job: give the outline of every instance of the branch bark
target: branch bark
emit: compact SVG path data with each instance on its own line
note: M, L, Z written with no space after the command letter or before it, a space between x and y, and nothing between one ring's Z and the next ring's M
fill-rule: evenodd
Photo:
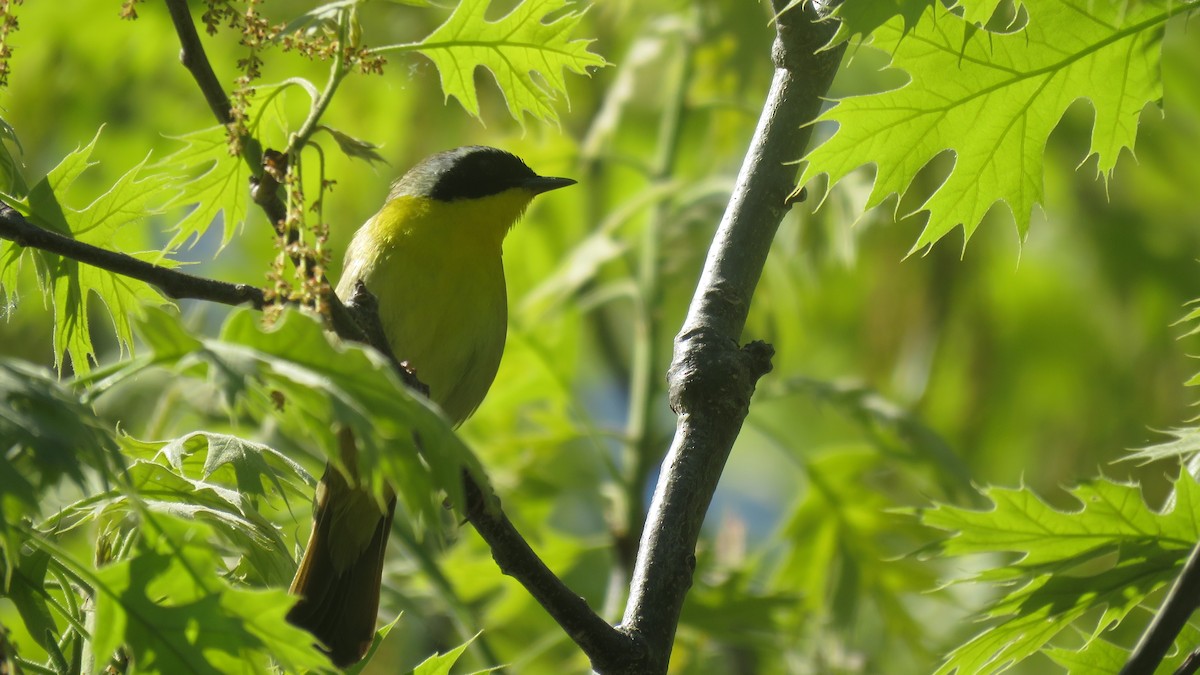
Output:
M8 205L0 202L0 239L7 239L19 246L36 248L151 284L173 299L199 299L229 305L249 304L256 309L261 309L265 303L263 291L257 287L245 284L235 284L192 275L169 268L153 264L125 254L96 247L32 224L21 214Z
M626 612L620 629L646 646L649 660L639 672L666 673L683 602L690 587L695 566L694 552L703 520L730 451L744 421L757 379L770 370L771 347L759 341L738 347L754 290L776 230L788 208L787 198L794 185L795 166L787 164L801 155L811 136L811 126L840 63L845 44L821 52L837 28L810 2L778 15L772 54L776 72L760 121L738 177L731 200L718 229L683 327L676 339L675 354L668 375L670 404L678 416L676 434L664 463L643 533ZM777 13L786 6L785 0L774 0Z
M1129 659L1120 672L1121 675L1138 675L1154 673L1192 615L1200 605L1200 543L1192 552L1159 610L1134 649ZM1200 661L1189 657L1190 667L1195 668Z

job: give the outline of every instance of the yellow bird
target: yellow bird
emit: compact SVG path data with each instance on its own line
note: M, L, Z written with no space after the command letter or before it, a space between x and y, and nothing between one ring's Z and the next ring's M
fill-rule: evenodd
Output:
M449 419L457 426L479 406L496 375L504 347L507 318L506 289L502 261L502 241L536 195L574 184L573 179L538 176L519 157L487 146L468 146L436 154L421 161L395 183L384 206L357 231L348 249L337 295L347 300L360 280L376 296L383 329L395 356L409 363ZM373 639L377 617L383 561L395 500L383 512L368 492L348 484L339 471L328 466L314 495L314 525L290 591L301 598L287 616L290 622L313 633L341 668L363 658Z

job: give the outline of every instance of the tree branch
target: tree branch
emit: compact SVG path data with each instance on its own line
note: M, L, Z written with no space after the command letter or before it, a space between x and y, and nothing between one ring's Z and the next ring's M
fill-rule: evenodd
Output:
M232 122L230 99L216 76L195 28L190 11L185 0L166 0L166 4L176 31L181 43L180 60L186 69L191 73L215 116L221 124L227 125Z
M232 123L231 104L229 97L215 74L196 29L186 0L165 0L170 15L181 44L180 61L196 82L218 122L228 127ZM252 199L264 210L277 234L284 235L282 229L286 216L286 207L278 194L278 183L269 173L263 170L264 152L258 139L248 135L244 135L239 138L242 151L242 156L252 171Z
M610 625L591 609L584 599L567 587L539 558L500 508L498 499L485 497L478 483L464 472L464 482L467 500L467 518L491 550L493 558L502 573L517 579L530 594L551 616L590 659L595 673L639 672L638 665L645 662L644 650L640 643Z
M786 164L801 155L812 133L811 127L840 62L844 45L820 52L836 31L836 24L823 18L810 2L777 16L777 36L772 50L776 71L763 112L728 207L717 232L683 327L676 339L675 355L668 374L670 403L678 416L676 434L664 463L643 532L628 605L620 629L646 645L651 661L643 672L666 673L682 605L692 581L695 564L694 552L703 520L733 443L741 429L757 379L770 370L771 346L757 342L738 348L751 299L776 230L788 208L787 198L794 185L795 166ZM786 6L786 0L774 0L776 12Z
M1192 552L1159 610L1134 649L1129 659L1120 672L1121 675L1139 675L1155 671L1192 615L1200 605L1200 543Z
M19 246L36 248L151 284L173 299L199 299L229 305L249 304L260 310L265 304L263 289L245 284L235 284L192 275L173 269L153 264L125 254L96 247L32 224L21 214L7 204L0 203L0 239L7 239Z

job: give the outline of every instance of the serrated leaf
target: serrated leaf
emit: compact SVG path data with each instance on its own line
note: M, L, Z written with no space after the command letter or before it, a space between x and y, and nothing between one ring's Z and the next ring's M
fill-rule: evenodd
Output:
M1174 458L1184 464L1191 462L1200 454L1200 428L1193 427L1167 429L1164 433L1172 436L1173 440L1137 449L1118 459L1117 461L1135 461L1142 465L1169 458Z
M1149 595L1171 582L1184 558L1158 551L1153 557L1129 557L1102 573L1086 576L1042 575L1002 599L987 611L986 616L1003 618L998 624L989 626L965 644L951 652L935 675L947 675L954 672L984 675L999 672L1036 653L1061 631L1072 625L1097 607L1105 609L1094 627L1085 633L1093 637L1122 619Z
M830 41L829 46L857 37L861 39L868 37L876 30L896 17L901 17L905 33L917 23L922 14L934 4L934 0L852 0L837 5L828 19L839 23L837 33ZM805 0L793 0L780 12L792 11L805 2Z
M219 215L223 215L222 247L228 244L236 230L246 219L249 202L249 168L241 157L229 153L226 126L215 126L173 138L184 144L182 148L160 162L160 166L177 173L193 176L178 185L180 191L163 207L168 209L190 205L195 207L173 226L174 234L164 250L174 250L191 239L202 236Z
M412 671L412 675L449 675L451 669L472 642L478 637L478 633L473 637L457 647L443 654L436 654L428 658L420 664Z
M523 125L526 113L538 121L557 122L559 117L554 105L559 95L568 100L562 69L585 75L589 67L602 67L608 64L602 57L587 50L591 40L571 38L584 14L580 11L561 11L569 5L565 0L524 0L507 15L495 22L485 20L484 15L491 0L462 0L448 20L414 48L433 61L439 72L445 97L454 96L472 116L479 117L480 112L474 80L475 68L482 67L491 72L504 96L510 115ZM559 14L553 21L543 22L544 16Z
M1200 489L1193 478L1187 477L1175 482L1175 505L1162 512L1155 512L1145 504L1138 486L1102 480L1081 484L1069 492L1084 505L1079 511L1060 511L1050 506L1028 489L990 488L982 492L994 505L990 511L978 511L942 505L923 513L922 522L930 527L956 532L941 544L942 553L949 556L988 552L1007 551L1023 554L1022 566L1035 566L1087 555L1109 546L1154 540L1159 547L1187 551L1200 537L1200 524L1193 517L1200 509Z
M329 667L328 661L312 644L311 635L284 620L294 600L283 590L258 591L232 587L216 574L224 565L217 551L207 544L212 533L205 525L156 514L142 526L143 532L132 558L112 563L95 572L96 619L92 647L98 655L111 654L119 645L126 645L139 673L217 674L231 672L267 672L270 666L268 654L291 672Z
M135 517L145 511L200 521L212 527L222 541L216 548L237 561L232 577L258 585L286 586L294 573L295 564L277 526L259 512L252 497L221 483L190 477L163 463L147 460L137 460L126 471L126 480L136 496L115 491L102 501L92 503L79 522L100 516L105 522L122 517ZM163 448L164 442L150 443L126 437L121 442L131 456ZM303 494L298 486L291 486L295 495Z
M1019 559L970 575L965 580L994 582L1004 594L983 613L993 624L950 654L938 673L960 672L983 673L998 672L1040 650L1063 629L1074 625L1092 639L1121 620L1148 596L1171 582L1200 534L1200 524L1194 519L1200 504L1200 486L1186 472L1175 483L1175 498L1169 507L1157 513L1146 505L1137 486L1099 480L1071 489L1071 494L1083 504L1078 511L1055 510L1027 489L987 489L984 494L995 506L987 512L940 506L923 514L923 524L956 532L938 548L943 556L1008 552L1020 553ZM1080 619L1102 609L1097 622L1090 627L1078 626ZM1024 584L1012 591L1015 582Z
M284 481L294 486L293 476L312 486L317 482L295 462L268 446L225 434L209 432L195 432L164 444L160 451L165 459L178 471L190 473L205 481L216 481L235 487L241 496L266 497L271 494L267 488L274 488L274 494L285 499L288 493Z
M336 430L348 427L357 443L359 476L381 496L386 481L398 491L413 514L423 514L429 522L435 522L442 506L436 490L443 489L458 508L463 505L461 473L465 468L481 478L482 473L476 459L431 402L408 391L388 363L374 351L355 344L335 344L319 322L299 312L287 312L269 328L263 328L260 316L247 310L234 313L223 328L220 341L205 341L206 349L195 355L236 403L249 407L252 412L277 419L301 438L310 439L335 463L341 464Z
M907 34L903 19L897 17L874 33L873 46L892 54L892 65L908 73L911 82L901 88L873 95L846 98L818 119L836 121L840 127L831 139L809 153L800 184L826 172L834 184L855 168L868 164L876 165L876 181L865 208L876 206L891 194L904 194L919 171L943 151L955 152L955 165L943 183L921 208L931 215L913 250L929 245L961 223L968 238L995 202L1004 201L1014 215L1021 236L1027 231L1033 207L1043 200L1044 145L1069 105L1081 98L1090 100L1095 114L1089 154L1097 154L1099 172L1110 175L1123 148L1132 150L1142 107L1161 98L1159 67L1163 23L1200 2L1075 3L1064 0L1032 0L1023 4L1031 16L1025 31L981 37L974 25L933 4Z
M15 292L22 259L32 259L45 295L52 300L55 318L53 351L56 365L61 372L64 365L63 355L68 355L76 373L88 373L95 355L88 318L88 299L93 295L103 303L109 313L119 349L132 349L132 321L141 316L145 306L170 304L159 291L147 283L43 251L7 244L0 248L0 286L10 293ZM159 203L168 199L169 175L154 173L144 177L145 160L120 177L110 189L82 210L72 209L62 201L77 178L89 165L89 158L99 137L99 131L90 144L71 153L34 186L26 198L18 199L0 195L3 200L35 224L98 247L110 249L119 230L159 211ZM129 254L144 261L154 259L153 254Z

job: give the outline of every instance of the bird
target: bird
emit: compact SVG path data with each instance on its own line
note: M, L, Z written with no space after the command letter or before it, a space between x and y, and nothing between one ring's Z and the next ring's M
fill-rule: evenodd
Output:
M571 179L538 175L516 156L498 148L475 145L439 152L420 161L394 183L382 208L357 231L349 244L336 294L345 301L360 282L376 297L381 326L393 353L410 366L452 425L460 425L480 405L496 376L504 347L507 325L507 299L502 257L502 241L537 195L577 183ZM363 659L375 635L385 548L395 508L395 495L383 509L369 490L352 484L338 469L328 464L314 494L313 529L289 591L299 598L287 615L287 621L312 633L337 667L345 667ZM343 434L341 451L347 467L353 467L353 440Z

